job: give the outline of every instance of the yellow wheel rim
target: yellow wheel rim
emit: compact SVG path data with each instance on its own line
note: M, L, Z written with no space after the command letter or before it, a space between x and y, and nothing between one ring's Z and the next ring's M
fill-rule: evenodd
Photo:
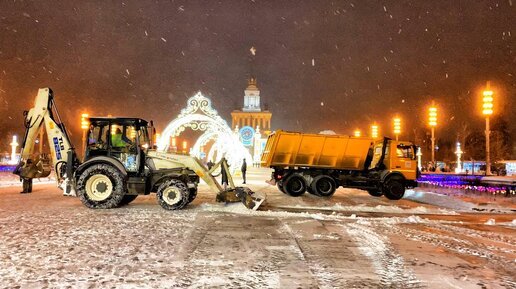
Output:
M92 176L87 180L85 188L88 198L94 201L103 201L107 199L112 194L113 190L113 185L110 179L106 176L102 174L98 174Z

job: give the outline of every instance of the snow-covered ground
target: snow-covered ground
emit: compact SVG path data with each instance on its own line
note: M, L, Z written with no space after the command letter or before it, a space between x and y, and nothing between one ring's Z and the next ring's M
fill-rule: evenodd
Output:
M128 206L111 210L91 210L84 207L77 198L64 197L54 184L35 184L33 194L19 194L19 187L0 187L0 288L34 288L53 287L98 288L114 287L123 288L516 288L516 216L511 209L514 203L485 204L472 200L422 193L418 189L407 192L407 198L397 201L372 197L360 190L341 189L331 198L320 198L307 194L298 198L287 197L263 182L269 173L261 170L250 170L248 186L267 195L267 202L260 211L249 211L239 204L223 205L214 202L214 195L203 185L197 199L183 211L166 211L156 204L154 195L140 197ZM477 211L478 206L498 209L494 211Z

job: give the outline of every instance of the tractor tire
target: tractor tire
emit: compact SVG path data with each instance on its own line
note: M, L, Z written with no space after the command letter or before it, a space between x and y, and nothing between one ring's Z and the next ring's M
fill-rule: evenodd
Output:
M120 206L124 206L127 205L133 201L139 196L137 195L125 195L122 199L121 203L120 201Z
M391 200L398 200L404 197L405 187L403 180L399 178L394 177L390 177L384 184L383 191L383 195L384 193L385 197Z
M188 204L190 203L196 198L198 190L196 186L195 188L189 188L189 191Z
M335 180L331 177L327 175L320 175L316 177L315 177L311 184L311 189L314 193L315 194L322 197L329 197L333 195L335 193L336 189L336 185Z
M377 190L367 190L367 191L371 196L376 197L380 197L384 194L381 191Z
M284 191L285 189L285 193L291 196L296 197L300 196L305 193L307 187L304 179L301 175L295 174L293 174L286 179L283 185Z
M77 193L81 201L86 207L94 209L108 209L118 207L121 203L127 190L126 183L124 176L119 170L112 166L107 164L94 164L83 171L79 177L77 184Z
M278 181L276 185L277 185L277 187L282 193L287 194L285 191L283 184L283 181Z
M188 204L189 198L190 193L186 184L179 180L175 179L171 179L162 183L159 187L156 194L157 200L161 207L168 210L176 210L184 208Z

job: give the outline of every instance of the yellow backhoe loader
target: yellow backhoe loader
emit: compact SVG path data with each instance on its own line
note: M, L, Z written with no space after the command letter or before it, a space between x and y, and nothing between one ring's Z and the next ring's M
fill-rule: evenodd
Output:
M182 209L196 198L199 179L203 179L210 188L217 193L216 200L220 202L241 202L248 208L256 210L264 200L264 195L256 193L245 187L235 187L224 158L211 169L206 168L197 158L187 155L155 151L149 132L155 131L146 120L135 118L89 117L90 124L85 140L84 158L82 163L77 157L64 124L61 120L56 107L52 90L48 88L40 88L36 97L34 107L25 113L25 124L26 130L21 149L21 157L14 173L20 176L23 186L23 193L32 192L32 179L48 176L53 168L55 172L58 186L64 191L64 195L78 196L84 205L90 208L110 209L130 203L139 195L146 195L155 191L159 205L168 210ZM51 155L35 154L33 150L36 137L43 126L46 131ZM228 176L228 186L223 186L213 177L213 172L221 168Z

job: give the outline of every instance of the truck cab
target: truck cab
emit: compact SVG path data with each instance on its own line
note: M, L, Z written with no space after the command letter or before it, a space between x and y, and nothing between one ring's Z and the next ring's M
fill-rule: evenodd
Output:
M143 119L135 118L100 118L90 118L90 125L87 132L84 157L84 162L98 156L104 156L118 160L123 165L129 176L135 176L140 174L144 168L145 158L144 150L149 147L150 143L147 127L149 123Z

